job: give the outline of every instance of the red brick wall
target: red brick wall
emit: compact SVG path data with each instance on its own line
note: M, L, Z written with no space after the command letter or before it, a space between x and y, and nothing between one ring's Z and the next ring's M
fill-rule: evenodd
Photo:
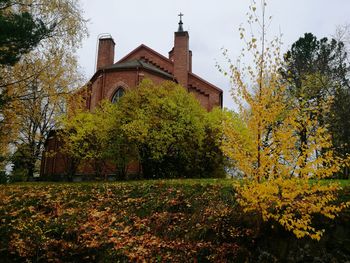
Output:
M111 100L114 93L119 87L123 87L126 90L132 89L136 87L141 78L146 78L151 79L154 83L159 84L165 80L162 76L143 70L131 70L127 71L109 71L103 72L98 76L97 76L91 84L91 101L86 104L91 106L90 110L94 109L99 103L103 99ZM67 170L67 163L69 159L59 152L61 142L55 137L47 141L46 151L54 151L58 152L55 156L43 157L41 172L41 176L50 175L66 174ZM193 93L200 102L202 106L208 110L211 110L213 106L220 106L220 92L214 89L208 84L189 74L190 84L194 86L194 88L188 87L189 92ZM93 167L87 163L81 165L79 170L76 172L79 174L93 174L94 172ZM140 171L140 163L129 163L129 173L135 174ZM112 174L116 171L116 167L109 162L104 169L104 174Z
M114 94L120 86L125 90L127 90L135 88L143 78L151 79L154 83L159 84L165 80L164 78L156 74L151 73L142 69L137 70L133 69L134 70L120 71L110 71L102 72L95 80L91 85L92 91L91 101L90 105L90 110L94 109L100 102L101 100L106 99L111 100Z
M174 61L174 75L178 82L180 84L185 87L189 86L188 85L188 73L190 68L189 57L189 37L188 32L175 32L174 43L174 48L172 57Z
M219 90L209 83L208 83L197 77L193 74L189 74L189 91L197 95L195 95L201 103L206 109L210 111L211 110L215 107L221 107L222 102L221 101L222 91Z
M40 173L42 178L52 175L67 175L70 159L64 154L60 150L62 147L62 142L56 134L47 140L41 164L41 169ZM93 161L87 161L79 164L78 168L76 172L77 175L94 175L95 171L94 172ZM116 170L116 165L111 162L107 161L106 162L102 172L104 176L105 175L115 174ZM132 174L138 174L140 171L140 164L137 162L132 162L128 164L127 171Z
M142 59L149 63L154 65L166 72L170 74L174 73L173 72L173 64L166 58L159 54L153 53L155 52L144 46L143 45L140 47L132 53L127 56L127 58L123 59L119 62L131 61L132 60Z
M55 133L55 135L49 138L46 142L45 150L43 154L41 165L41 176L51 175L66 174L67 170L67 160L66 156L61 153L60 150L62 145L62 141L60 140L59 139L57 135Z
M204 95L206 94L201 93L196 90L192 88L189 88L189 92L193 94L198 101L199 101L203 108L204 108L208 111L210 111L210 107L211 107L209 100L209 95Z

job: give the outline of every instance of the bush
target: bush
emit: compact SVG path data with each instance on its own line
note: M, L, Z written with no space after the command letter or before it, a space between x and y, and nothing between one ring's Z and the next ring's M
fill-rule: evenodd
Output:
M142 165L144 178L199 178L215 176L221 177L224 175L223 168L223 156L219 147L219 136L221 129L217 129L221 123L221 110L217 110L212 113L206 112L195 97L186 91L183 87L172 82L167 82L157 85L148 80L144 80L137 88L126 93L116 106L116 112L114 116L118 116L116 123L116 131L120 131L129 145L133 145L136 149L138 158Z
M144 80L136 89L126 92L117 104L105 101L93 112L79 111L66 117L63 121L64 129L60 135L64 141L64 147L60 150L75 160L76 164L82 163L91 165L97 176L103 174L107 162L113 162L116 167L115 173L120 180L127 178L127 168L129 163L136 162L141 163L143 178L193 178L220 177L225 176L223 155L220 149L222 112L219 108L210 113L203 109L196 98L182 87L173 82L167 82L157 85L148 80Z
M0 184L5 184L9 182L9 176L7 175L5 171L0 171Z

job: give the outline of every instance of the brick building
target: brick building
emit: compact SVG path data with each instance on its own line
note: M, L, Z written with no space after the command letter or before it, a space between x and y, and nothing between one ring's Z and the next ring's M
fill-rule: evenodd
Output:
M223 95L223 91L192 72L192 52L189 48L189 36L188 32L183 30L183 24L180 16L178 31L174 33L174 47L169 51L168 58L162 55L150 48L142 44L114 64L115 43L111 36L100 37L99 41L96 70L89 83L86 101L86 107L91 110L98 106L101 100L106 99L115 102L127 91L136 87L143 78L151 79L155 83L159 83L165 80L171 80L182 85L189 93L193 93L203 107L209 111L216 106L222 107ZM60 143L53 132L45 144L45 152L50 151L59 152L54 156L49 156L43 157L41 165L41 176L64 174L67 169L67 158L59 153ZM138 164L131 164L130 171L135 173L139 169ZM79 173L89 173L89 169L85 166ZM107 170L114 171L113 167Z

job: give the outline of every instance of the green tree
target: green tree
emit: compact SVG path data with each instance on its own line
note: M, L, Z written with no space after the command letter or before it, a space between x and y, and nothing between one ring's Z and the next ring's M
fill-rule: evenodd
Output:
M307 33L294 43L289 51L284 56L284 64L281 71L284 80L288 85L289 98L293 102L294 106L302 109L302 115L308 115L308 117L315 117L314 110L317 109L320 111L326 101L332 100L329 110L318 115L318 125L327 125L331 133L335 151L340 157L345 158L350 152L349 144L350 136L348 129L350 124L348 116L350 113L349 101L350 97L349 66L347 63L347 54L343 42L339 42L334 39L328 40L326 37L319 40L311 33ZM300 121L299 139L301 144L307 143L308 135L303 121L305 116L301 116ZM346 166L344 172L349 171Z
M104 108L99 108L94 112L80 111L73 115L67 115L61 122L64 128L64 129L60 131L59 137L62 138L63 144L60 150L60 152L67 155L73 162L73 164L67 172L69 177L72 178L79 167L79 165L84 165L89 164L95 172L95 175L99 177L105 175L103 169L107 158L106 154L108 146L109 148L107 134L109 126L109 123L107 119L108 115L104 114Z
M41 51L49 46L54 46L58 48L65 48L67 52L72 51L80 45L82 39L86 34L85 21L82 16L82 11L77 1L65 0L0 0L0 83L0 114L6 103L18 98L9 96L8 86L28 79L24 77L14 80L10 77L12 76L11 67L24 55L36 49ZM37 72L33 72L33 77Z
M83 13L79 5L79 1L65 0L0 0L0 18L1 25L0 36L1 64L8 65L12 65L18 61L21 56L36 48L44 47L49 42L55 42L56 46L64 46L68 49L74 49L80 46L81 40L86 34L85 20L82 16Z
M222 159L218 157L221 152L217 146L215 125L211 125L210 119L207 115L208 113L202 108L197 100L182 87L172 82L167 82L157 85L150 81L144 80L135 90L127 92L123 98L118 102L117 107L121 123L120 127L128 142L135 146L138 151L139 161L141 162L143 174L145 178L202 177L211 177L215 171L222 169Z
M52 130L58 128L56 120L65 110L65 100L71 89L78 89L82 83L80 74L77 71L75 60L63 50L55 50L55 53L48 52L40 54L34 53L28 54L25 59L17 63L12 69L15 79L19 73L22 77L26 72L30 77L33 72L45 67L45 70L36 75L32 78L29 77L25 84L22 82L9 86L15 93L11 95L22 98L12 101L4 111L5 116L10 122L13 138L11 144L15 146L20 145L26 145L29 150L30 154L27 161L30 165L27 168L29 178L39 171L39 164L46 139ZM71 74L66 74L67 70Z
M31 177L34 173L36 168L34 164L41 158L43 143L50 131L56 126L55 119L64 109L65 95L75 89L82 84L82 76L78 70L75 52L86 32L85 20L82 16L82 11L77 1L65 0L50 1L46 0L10 0L3 3L1 12L5 17L18 12L28 14L44 28L48 28L49 32L41 37L37 45L20 54L16 58L21 58L13 65L0 65L0 95L2 103L0 107L0 154L5 156L9 154L10 145L14 146L22 144L29 145L34 158L33 169L28 170ZM7 37L15 36L15 32Z
M342 159L349 158L350 154L350 98L350 87L344 87L337 90L335 94L334 101L331 108L331 114L328 119L329 127L332 135L332 139L335 151ZM341 173L337 176L340 178L346 178L350 179L350 167L349 163L345 163L342 168Z
M284 56L284 66L281 71L282 75L290 85L291 92L297 96L301 94L302 82L309 74L319 74L323 76L326 76L334 82L332 86L325 85L322 89L328 89L329 93L337 85L345 85L348 81L346 75L348 68L346 61L347 55L344 49L344 45L342 42L338 42L334 39L328 40L326 37L319 40L311 33L305 33L303 37L299 38L295 43L293 43L291 48ZM320 96L325 95L324 92L320 94L317 92L311 90L307 92L309 96Z
M80 166L91 164L97 175L105 174L103 168L107 164L113 163L116 168L115 172L120 179L124 179L128 173L128 168L131 162L138 161L141 165L144 178L207 177L224 177L224 158L220 149L222 134L221 124L223 119L221 109L216 109L209 114L202 108L197 100L182 87L172 82L167 82L157 85L149 80L144 80L138 87L126 93L116 105L106 101L102 102L92 113L80 108L72 108L70 112L62 121L63 130L60 135L64 143L61 151L69 156L76 165L74 171Z
M36 161L35 160L31 152L30 146L25 144L22 144L17 146L15 153L11 156L12 168L10 179L11 182L20 182L27 181L31 178L28 176L29 172L33 167L32 163Z
M200 166L202 170L203 177L213 177L218 178L225 177L226 173L225 168L233 168L231 163L224 155L221 148L224 136L223 129L223 123L225 119L230 113L226 109L214 108L211 112L207 113L204 119L205 123L205 132L204 143L200 152L201 155L200 160Z
M21 12L16 6L20 3L10 0L0 0L0 51L0 64L13 66L17 62L18 62L22 55L27 53L36 47L40 41L48 37L53 30L55 25L53 23L49 29L40 18L35 17L27 11Z
M119 179L125 179L128 173L129 165L132 162L138 161L139 157L137 148L134 142L127 137L122 128L124 122L123 113L118 106L107 101L101 104L103 111L109 116L104 118L109 120L108 121L110 125L107 132L108 142L108 146L106 149L106 155L109 161L110 161L114 164L116 168L115 172Z

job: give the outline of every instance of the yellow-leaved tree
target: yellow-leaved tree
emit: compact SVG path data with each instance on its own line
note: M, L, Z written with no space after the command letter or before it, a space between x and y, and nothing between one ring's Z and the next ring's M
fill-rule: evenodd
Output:
M13 54L14 60L10 60L11 63L0 64L0 159L4 156L4 162L0 164L1 171L8 162L13 162L13 174L16 174L16 170L24 171L28 180L38 173L40 161L44 143L51 131L57 128L56 119L64 111L67 94L82 86L84 79L77 65L76 49L81 45L82 40L87 34L86 21L83 17L83 12L79 1L63 0L17 0L15 1L2 1L1 8L1 15L23 13L30 14L39 24L48 29L33 45L23 50L18 50ZM12 45L8 44L4 50L10 53L19 43ZM9 39L16 39L18 32L7 32ZM10 157L13 151L16 151L15 156Z
M236 187L238 201L245 211L255 213L258 217L258 222L269 221L275 221L282 225L286 230L291 231L299 238L307 236L317 240L321 238L323 230L315 228L313 224L313 215L320 214L329 218L334 218L347 204L336 204L337 192L340 187L334 183L323 183L320 179L327 178L339 170L341 160L335 158L332 149L331 139L326 127L319 121L320 114L328 109L332 99L330 96L323 104L316 107L310 107L310 103L299 102L297 108L294 102L288 99L285 85L281 80L279 69L282 63L280 53L280 38L275 38L271 41L266 40L266 2L263 0L260 7L262 16L258 15L257 3L253 0L248 15L248 21L250 32L246 32L244 28L240 27L240 35L246 45L237 64L231 64L227 51L223 51L230 64L229 70L224 73L229 75L232 86L231 93L238 110L224 121L224 137L222 147L223 152L233 162L243 179ZM252 66L243 64L242 56L251 55ZM259 40L252 32L256 24L261 33ZM298 131L303 131L308 140L300 141ZM310 76L304 85L311 85L316 78Z

